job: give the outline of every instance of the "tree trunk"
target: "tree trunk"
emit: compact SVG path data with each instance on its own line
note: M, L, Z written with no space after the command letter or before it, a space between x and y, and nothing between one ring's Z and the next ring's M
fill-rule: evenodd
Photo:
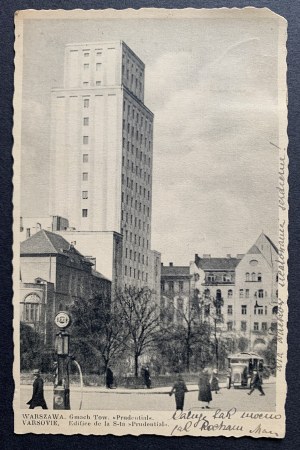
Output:
M137 354L136 353L134 357L135 371L135 376L137 379L138 375L138 359L139 355Z

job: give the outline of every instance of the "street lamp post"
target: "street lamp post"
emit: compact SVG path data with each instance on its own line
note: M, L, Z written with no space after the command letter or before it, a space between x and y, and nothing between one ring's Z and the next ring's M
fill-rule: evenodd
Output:
M55 317L55 323L59 329L59 331L56 335L55 347L57 356L57 367L56 380L54 388L53 409L57 409L70 410L70 400L69 377L69 348L70 336L66 329L70 325L71 321L69 314L61 310Z

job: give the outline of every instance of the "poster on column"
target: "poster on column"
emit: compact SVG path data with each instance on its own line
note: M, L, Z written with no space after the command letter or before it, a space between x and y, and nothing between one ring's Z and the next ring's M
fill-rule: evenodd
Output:
M287 330L288 163L286 57L287 21L270 10L249 7L242 9L39 10L19 10L15 16L14 173L14 412L16 433L106 435L220 436L285 437Z

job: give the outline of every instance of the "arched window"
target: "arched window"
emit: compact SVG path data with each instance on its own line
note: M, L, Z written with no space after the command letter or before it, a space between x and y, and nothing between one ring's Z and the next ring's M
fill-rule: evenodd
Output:
M250 274L248 272L244 275L246 276L246 281L249 281L250 279Z
M233 294L233 293L232 289L229 289L228 292L227 296L229 297L227 298L232 298Z
M263 289L259 289L258 292L258 296L259 298L263 298L264 296L264 290Z
M262 281L262 274L260 273L258 273L257 277L257 281L260 282Z
M273 315L277 315L278 311L278 306L274 306L272 309L272 313Z
M24 300L23 315L23 321L26 322L34 324L40 321L41 309L41 300L39 296L35 293L29 293Z
M251 280L254 281L256 281L256 273L252 272L251 276Z

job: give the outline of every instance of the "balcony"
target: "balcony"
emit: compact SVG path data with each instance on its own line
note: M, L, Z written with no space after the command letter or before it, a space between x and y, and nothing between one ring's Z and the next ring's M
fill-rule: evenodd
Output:
M212 286L229 285L234 285L235 283L235 282L231 280L232 281L213 280L215 281L204 281L206 282L202 283L202 286Z

